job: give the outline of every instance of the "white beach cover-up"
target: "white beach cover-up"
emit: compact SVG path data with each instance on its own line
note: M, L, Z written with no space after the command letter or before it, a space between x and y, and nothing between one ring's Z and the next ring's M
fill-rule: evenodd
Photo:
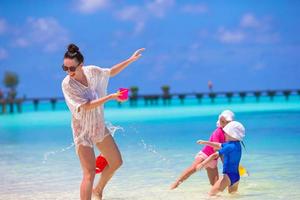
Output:
M102 141L106 136L110 134L109 130L105 128L103 105L91 110L87 110L79 109L80 106L90 101L106 96L107 92L107 88L110 75L110 69L97 67L98 66L86 66L82 68L87 79L88 85L87 87L74 79L67 75L62 82L62 89L65 99L67 105L72 115L71 127L72 127L74 143L76 148L77 154L79 145L89 146L89 147L93 148L93 145L97 143Z

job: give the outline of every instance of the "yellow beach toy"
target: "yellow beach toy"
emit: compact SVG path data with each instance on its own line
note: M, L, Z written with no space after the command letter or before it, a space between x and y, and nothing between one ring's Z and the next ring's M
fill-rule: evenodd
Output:
M244 167L241 165L239 165L239 172L240 176L249 176L249 174L245 167Z

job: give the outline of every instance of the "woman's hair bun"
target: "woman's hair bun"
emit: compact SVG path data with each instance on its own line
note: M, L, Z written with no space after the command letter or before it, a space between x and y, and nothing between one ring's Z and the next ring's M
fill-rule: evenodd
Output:
M79 52L79 48L74 44L72 43L70 44L69 44L67 49L69 49L65 52L64 57L64 58L75 59L76 59L78 63L82 63L84 62L84 58L80 51Z
M79 48L74 44L69 44L68 47L68 52L73 53L75 53L79 51Z

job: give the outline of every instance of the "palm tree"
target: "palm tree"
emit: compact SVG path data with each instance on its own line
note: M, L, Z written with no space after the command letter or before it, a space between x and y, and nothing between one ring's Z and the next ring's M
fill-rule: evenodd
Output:
M132 98L133 97L137 97L138 95L139 88L137 86L134 86L130 87L130 89Z
M225 94L228 99L229 104L230 103L233 96L233 92L226 92L226 94Z
M52 109L53 110L57 109L56 108L57 99L55 98L51 98L50 101Z
M201 93L196 93L196 98L197 98L199 103L201 103L202 97L203 99L203 94Z
M12 114L14 111L14 101L16 97L17 93L16 90L17 84L18 86L19 80L17 74L12 72L6 72L4 77L4 81L3 81L5 86L9 89L8 95L10 111Z
M2 109L1 113L4 114L6 113L6 101L3 99L0 100L0 104L2 108Z
M148 102L150 101L151 97L150 95L146 95L145 94L144 99L145 106L148 106Z
M0 90L0 100L3 99L4 95L1 89Z
M163 101L165 105L167 103L170 104L171 95L170 94L170 86L166 85L163 85L161 88L163 92Z
M179 94L178 97L180 100L181 104L184 104L184 100L186 96L185 94Z
M129 99L130 101L130 105L137 105L138 94L139 88L136 86L132 86L131 88L130 86L131 95Z
M273 101L275 94L276 96L276 91L272 90L268 90L270 91L267 91L267 95L269 96L271 101Z
M6 111L6 103L4 99L4 94L0 88L0 104L2 108L2 113L4 114Z
M17 74L12 72L6 72L4 77L4 81L3 81L5 86L10 90L8 94L8 98L11 99L15 99L16 95L17 95L16 88L19 83L19 79Z
M246 98L247 94L246 92L239 92L239 95L243 103L245 100L245 96Z
M170 92L170 86L166 85L163 85L161 88L163 92L164 97L165 96L169 96L170 95L169 90Z
M22 104L24 100L25 99L19 98L17 99L16 100L17 109L18 113L21 113L22 111Z
M39 100L40 99L35 98L34 100L33 98L34 110L37 111L38 110Z
M217 96L216 93L212 92L210 93L209 94L209 98L211 98L211 103L214 103L214 100L216 97Z
M254 94L255 98L256 96L256 101L258 102L261 95L261 92L259 91L255 91Z
M284 89L283 94L285 97L286 101L290 100L289 99L289 97L292 91L290 90L285 90Z

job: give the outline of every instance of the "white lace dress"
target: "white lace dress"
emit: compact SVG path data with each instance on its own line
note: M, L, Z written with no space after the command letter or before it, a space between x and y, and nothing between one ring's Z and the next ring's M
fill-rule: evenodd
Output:
M90 101L106 96L108 83L110 75L110 69L106 69L95 66L86 66L82 68L87 79L88 85L87 87L74 79L67 75L62 82L62 89L65 99L67 105L72 115L71 127L72 127L74 142L76 149L77 154L79 145L89 146L89 147L93 148L93 145L97 143L102 141L106 136L110 134L109 130L105 128L103 105L91 110L86 111L78 108L82 105Z

